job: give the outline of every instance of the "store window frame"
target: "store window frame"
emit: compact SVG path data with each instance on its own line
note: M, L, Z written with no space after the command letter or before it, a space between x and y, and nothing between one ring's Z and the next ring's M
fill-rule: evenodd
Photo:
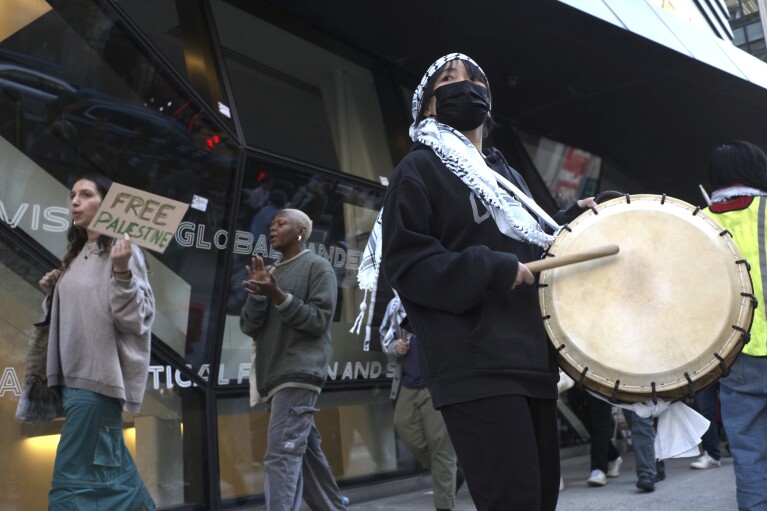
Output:
M245 177L245 164L248 159L264 161L300 175L316 174L383 195L386 190L380 183L344 172L307 163L250 146L245 143L220 44L207 0L196 0L196 4L203 7L211 31L206 35L213 47L208 48L219 67L218 71L232 114L232 125L223 121L209 98L204 97L168 60L114 0L90 0L94 9L100 10L107 16L119 21L126 36L132 40L138 51L142 51L178 88L195 101L215 127L228 135L237 148L237 162L232 181L235 190L240 190ZM247 395L248 385L218 385L218 374L221 358L221 342L224 326L223 321L218 321L215 331L209 331L216 341L206 343L205 359L211 360L210 377L206 380L185 366L183 357L162 342L152 342L152 357L180 371L184 378L197 384L201 397L202 407L200 420L206 432L202 447L202 458L208 463L201 476L204 486L202 504L181 504L177 509L191 509L227 507L229 503L222 501L219 485L218 446L217 438L218 400L222 398ZM384 112L382 100L386 99L389 105L399 102L394 81L382 83L381 77L397 70L371 57L376 69L372 69L380 106ZM59 260L36 243L21 239L13 232L11 240L32 256L52 267L58 266ZM338 392L346 390L371 389L388 384L388 378L383 377L378 379L349 382L328 382L327 392ZM229 208L228 232L231 240L236 229L237 214L241 207L240 194L234 193ZM386 131L390 149L392 139L402 139L400 126L394 127L392 123L386 123ZM222 280L213 285L211 292L214 298L226 297L228 284ZM231 243L223 252L225 267L221 275L227 275L230 271L232 248ZM223 317L225 308L224 300L218 300L218 310L211 313L216 317ZM386 89L390 92L382 99L381 91ZM400 476L403 474L387 474L385 478ZM0 235L7 236L7 229L2 228Z

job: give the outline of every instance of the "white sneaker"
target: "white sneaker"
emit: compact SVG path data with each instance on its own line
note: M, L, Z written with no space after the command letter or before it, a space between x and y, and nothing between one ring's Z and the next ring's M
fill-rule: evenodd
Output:
M589 486L605 486L607 482L607 478L604 472L598 469L594 469L591 473L590 477L588 478L587 482Z
M721 467L721 461L712 458L705 450L703 454L697 461L691 463L690 467L694 469L703 469L716 468Z
M608 468L606 474L607 478L614 478L619 476L620 472L620 468L623 461L621 456L612 461L608 463Z

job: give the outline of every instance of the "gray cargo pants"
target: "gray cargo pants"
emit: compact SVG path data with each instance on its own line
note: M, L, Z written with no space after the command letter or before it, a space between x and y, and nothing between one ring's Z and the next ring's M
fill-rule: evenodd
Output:
M270 400L267 406L270 416L268 432L268 443L265 459L265 498L267 511L299 511L302 496L312 510L342 511L346 509L342 502L342 497L328 462L321 448L321 438L314 421L314 413L318 411L315 407L318 397L317 392L311 390L298 388L286 388L277 392Z

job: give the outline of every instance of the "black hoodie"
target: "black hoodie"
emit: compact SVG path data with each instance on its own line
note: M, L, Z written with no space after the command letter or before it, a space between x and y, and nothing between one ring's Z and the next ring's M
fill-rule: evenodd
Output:
M382 268L386 279L399 294L413 330L419 338L419 351L423 372L435 407L493 396L511 394L540 398L556 399L557 366L543 327L536 286L523 285L512 290L519 263L538 259L543 251L538 247L503 235L483 205L464 183L443 164L435 153L425 146L417 143L395 170L385 196L382 230ZM490 148L486 152L488 165L529 195L529 190L520 175L508 166L500 152ZM569 221L583 211L576 205L554 216L558 223Z

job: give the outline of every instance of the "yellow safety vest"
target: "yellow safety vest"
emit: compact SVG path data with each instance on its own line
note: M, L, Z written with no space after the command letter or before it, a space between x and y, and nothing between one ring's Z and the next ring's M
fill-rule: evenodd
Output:
M756 196L747 208L718 213L708 210L708 214L732 234L733 240L743 256L749 262L754 294L758 301L758 306L754 312L753 324L750 333L750 342L744 346L742 352L751 356L767 356L767 299L764 294L766 288L764 280L767 275L767 257L765 233L767 206L767 196Z

